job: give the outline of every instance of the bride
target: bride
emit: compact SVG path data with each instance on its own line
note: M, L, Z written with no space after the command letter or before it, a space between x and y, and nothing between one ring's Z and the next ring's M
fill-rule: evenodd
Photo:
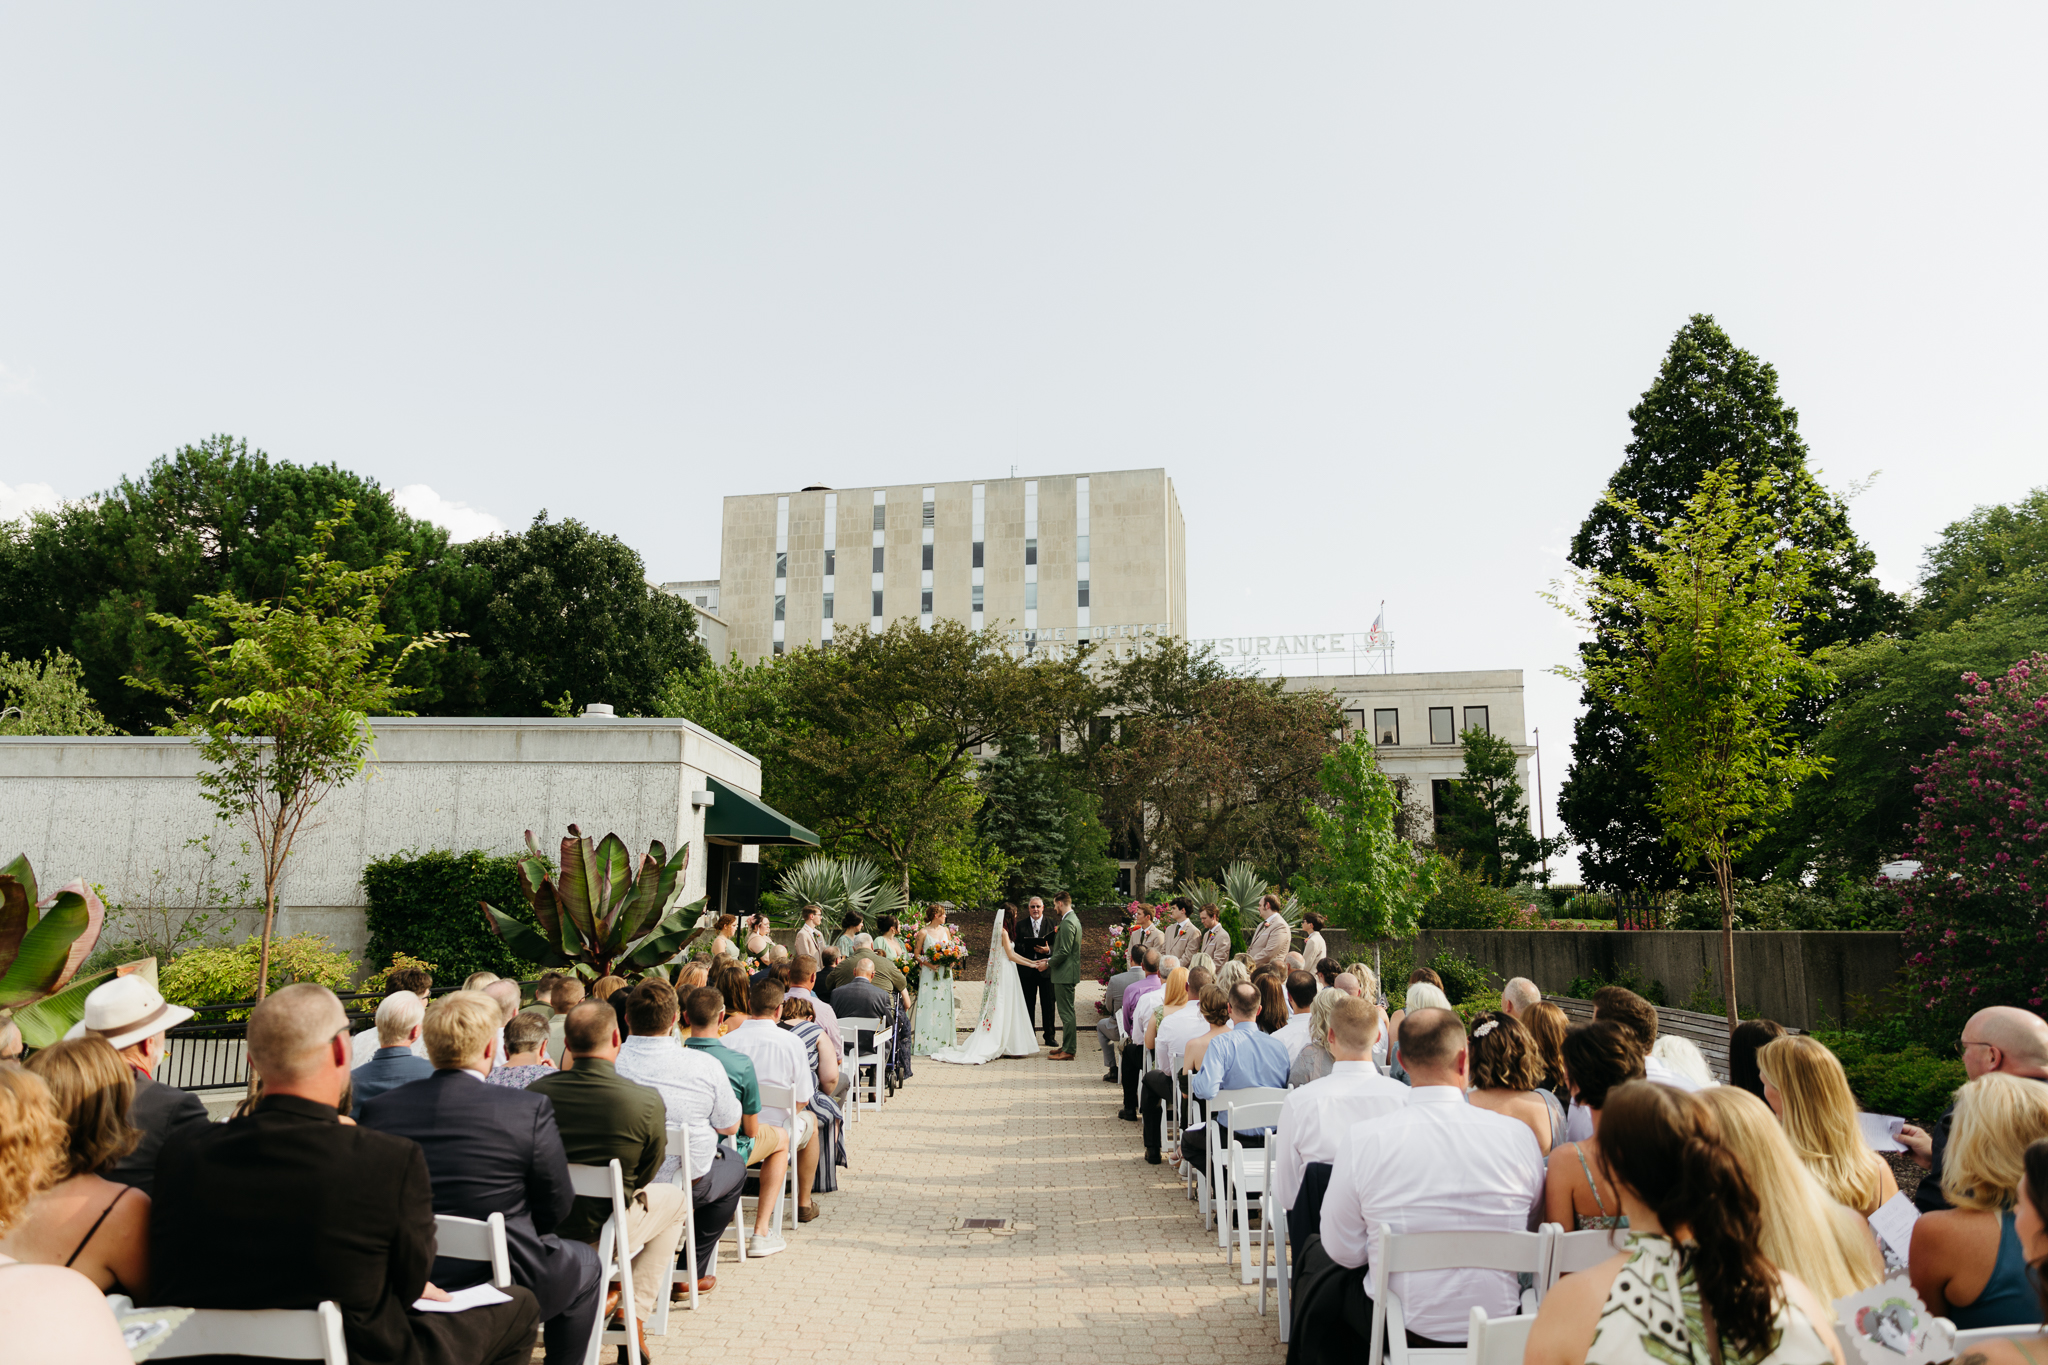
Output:
M931 1061L975 1065L1003 1056L1035 1056L1041 1049L1033 1030L1019 975L1020 969L1039 970L1041 965L1014 952L1010 931L1017 911L1007 906L997 912L993 928L980 1017L973 1033L963 1044L932 1051Z

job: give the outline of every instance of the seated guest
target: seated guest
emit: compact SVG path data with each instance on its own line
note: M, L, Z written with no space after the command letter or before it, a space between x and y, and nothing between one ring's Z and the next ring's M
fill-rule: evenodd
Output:
M1569 1031L1562 1046L1563 1062L1575 1109L1583 1108L1590 1118L1588 1136L1552 1147L1546 1171L1545 1220L1579 1231L1628 1226L1602 1156L1598 1137L1601 1112L1609 1094L1630 1081L1643 1079L1643 1052L1636 1034L1614 1020L1592 1022Z
M877 951L866 935L860 935L856 947L839 962L824 978L827 994L832 993L854 977L857 964L865 962L872 964L871 975L876 984L893 993L907 1005L910 998L908 981L892 961Z
M2044 1322L2048 1322L2048 1259L2048 1141L2038 1141L2027 1146L2015 1214L2024 1259L2033 1268L2035 1288L2040 1300L2037 1311L2030 1311L2023 1321L2032 1322L2037 1315ZM2029 1365L2048 1357L2048 1332L1973 1342L1970 1350L1973 1358L1985 1365Z
M792 994L784 996L780 1024L803 1045L816 1088L808 1106L816 1127L817 1138L810 1163L814 1169L808 1188L813 1194L837 1190L836 1165L846 1164L843 1149L844 1114L832 1097L840 1082L837 1049L831 1045L817 1019L815 1001Z
M1179 1073L1184 1088L1193 1075L1199 1072L1208 1045L1216 1039L1230 1033L1230 992L1213 979L1197 993L1204 1028L1182 1046Z
M1526 1013L1542 1000L1541 990L1526 977L1515 977L1506 982L1502 990L1500 1012L1526 1023Z
M1716 1085L1710 1065L1697 1045L1687 1038L1668 1033L1660 1035L1649 1056L1689 1082L1697 1089L1702 1090Z
M532 1291L515 1283L508 1302L455 1313L417 1313L411 1305L427 1292L435 1248L434 1195L425 1157L415 1142L338 1120L336 1107L349 1074L347 1019L339 1001L323 986L300 982L273 992L250 1013L247 1042L249 1062L266 1089L249 1115L175 1134L162 1151L150 1232L156 1302L183 1306L230 1309L303 1308L331 1298L340 1306L350 1361L463 1365L526 1365L540 1311Z
M553 996L554 1014L551 1019L547 1055L556 1068L562 1068L566 1047L565 1038L566 1016L578 1005L584 1002L586 994L584 983L574 975L566 975L557 982Z
M1164 1007L1160 1016L1150 1025L1148 1039L1158 1061L1158 1069L1148 1072L1141 1082L1140 1108L1146 1162L1160 1165L1164 1108L1175 1100L1176 1088L1185 1089L1182 1067L1188 1042L1209 1029L1203 1015L1202 992L1212 987L1212 974L1205 964L1185 973L1180 988L1185 998L1175 1002L1173 978L1162 996ZM1219 994L1217 1023L1227 1023L1227 1010ZM1198 956L1196 962L1207 964L1207 956Z
M636 1319L642 1357L646 1360L645 1319L653 1312L656 1295L669 1293L684 1218L685 1196L679 1187L657 1178L666 1158L666 1107L658 1092L620 1077L614 1066L621 1044L614 1010L604 1001L585 1001L566 1015L565 1041L574 1066L534 1082L523 1094L550 1100L568 1161L597 1166L619 1159L629 1200L627 1225L622 1234L631 1257ZM609 1199L579 1196L560 1229L563 1237L594 1243L612 1209Z
M522 1089L554 1069L547 1062L545 1051L549 1022L537 1013L526 1011L514 1016L503 1030L507 1055L502 1065L495 1066L486 1078L488 1085Z
M1562 1042L1570 1026L1568 1018L1559 1006L1546 1001L1539 1001L1517 1016L1517 1020L1529 1033L1538 1053L1542 1072L1541 1088L1551 1094L1568 1112L1571 1096L1562 1059Z
M115 1048L134 1077L134 1094L127 1117L139 1135L135 1147L101 1174L150 1194L157 1153L169 1134L209 1122L204 1104L195 1094L154 1080L166 1053L166 1031L194 1016L191 1009L167 1004L154 986L137 974L114 979L94 989L87 997L81 1023L67 1033L66 1038L99 1037Z
M1528 1125L1546 1159L1553 1147L1564 1139L1565 1108L1540 1086L1543 1068L1532 1037L1514 1015L1488 1011L1474 1017L1470 1033L1471 1073L1470 1104L1519 1120Z
M627 1012L627 997L631 989L624 977L608 973L591 984L590 998L610 1004L614 1010L622 1037L628 1033Z
M830 1003L836 1017L848 1019L873 1018L887 1022L893 1017L895 1003L892 996L875 983L875 964L866 958L855 958L852 963L850 979L832 991ZM862 1030L857 1039L858 1048L865 1053L873 1047L873 1032Z
M1412 982L1407 986L1402 1008L1394 1010L1392 1028L1395 1034L1389 1041L1389 1054L1388 1061L1390 1073L1399 1078L1405 1077L1406 1073L1400 1053L1401 1036L1399 1028L1409 1014L1426 1009L1450 1010L1451 1004L1439 984L1424 980ZM1436 975L1428 969L1418 969L1413 975Z
M120 1365L131 1360L120 1327L99 1290L79 1272L54 1264L25 1264L0 1251L0 1322L5 1324L0 1357L21 1362L63 1361L68 1365ZM0 1238L16 1232L34 1196L62 1177L68 1165L65 1122L57 1115L47 1087L39 1078L10 1061L0 1067Z
M720 961L713 964L710 984L719 989L725 1001L726 1012L720 1035L734 1031L747 1020L751 981L749 975L737 962Z
M565 975L557 970L544 971L537 980L534 995L534 1003L527 1008L532 1012L541 1014L544 1019L551 1020L555 1013L552 1003L553 991Z
M491 984L501 979L496 973L486 970L479 970L468 975L464 980L461 990L471 992L482 992Z
M1986 1073L1959 1089L1942 1171L1943 1192L1952 1207L1922 1216L1913 1226L1909 1256L1910 1279L1931 1313L1950 1317L1963 1330L2028 1321L2035 1307L2016 1210L2028 1146L2048 1137L2048 1087L2004 1073ZM1774 1082L1779 1047L1806 1039L1787 1036L1768 1045L1760 1056L1767 1084ZM1801 1135L1787 1123L1787 1134L1797 1148ZM1812 1156L1801 1152L1812 1169Z
M1743 1020L1731 1033L1728 1054L1730 1085L1746 1090L1759 1099L1764 1099L1764 1085L1756 1057L1764 1045L1786 1034L1783 1026L1771 1020Z
M1270 1034L1260 1031L1256 1022L1261 1000L1258 989L1247 982L1231 989L1229 1030L1206 1045L1199 1069L1190 1082L1190 1094L1205 1103L1224 1090L1285 1087L1288 1064L1284 1046ZM1206 1170L1207 1143L1206 1124L1191 1126L1182 1137L1182 1156L1198 1170ZM1223 1115L1212 1120L1219 1126L1218 1143L1231 1139L1248 1148L1264 1145L1266 1131L1263 1127L1230 1131Z
M1143 958L1145 974L1126 988L1116 1013L1097 1022L1097 1029L1107 1067L1106 1081L1122 1080L1125 1103L1119 1117L1136 1122L1137 1071L1141 1069L1143 1024L1134 1022L1134 1015L1147 998L1157 998L1163 990L1166 967L1164 953L1148 948Z
M149 1232L151 1197L130 1185L103 1178L100 1173L132 1149L140 1137L127 1119L134 1087L129 1068L108 1044L95 1036L63 1041L34 1053L27 1067L47 1085L56 1114L68 1125L63 1177L31 1198L27 1211L0 1239L0 1252L20 1262L64 1266L78 1271L104 1293L124 1293L146 1302L150 1287Z
M394 1089L433 1074L434 1064L414 1051L422 1044L425 1003L416 995L406 990L389 995L378 1006L374 1026L380 1045L369 1060L356 1069L352 1076L352 1116L360 1120L363 1103Z
M1285 988L1286 972L1276 963L1255 969L1252 980L1261 992L1261 1007L1255 1023L1262 1032L1277 1036L1285 1026L1290 1015Z
M745 1166L758 1166L760 1189L780 1189L787 1172L787 1131L764 1122L759 1080L752 1057L729 1046L719 1033L724 1012L723 997L714 987L695 989L683 1002L684 1017L691 1031L684 1045L715 1060L724 1069L741 1109L740 1127L733 1144ZM765 1240L761 1254L773 1254L787 1246ZM756 1254L750 1237L748 1255ZM773 1199L760 1201L772 1207Z
M1323 957L1311 968L1324 988L1333 989L1337 987L1337 978L1342 974L1342 966L1335 959Z
M1288 1083L1290 1088L1302 1086L1331 1073L1335 1059L1329 1048L1328 1032L1333 1009L1339 1000L1358 997L1337 989L1320 991L1308 1012L1308 1039L1290 1064Z
M1321 1217L1322 1244L1334 1263L1363 1269L1372 1242L1384 1234L1417 1231L1521 1231L1536 1228L1544 1184L1544 1162L1527 1124L1466 1103L1470 1057L1463 1025L1453 1011L1420 1008L1405 1017L1398 1049L1411 1080L1408 1102L1394 1111L1354 1125L1340 1142ZM1471 1306L1483 1307L1491 1318L1515 1314L1520 1294L1515 1274L1491 1270L1451 1269L1397 1274L1388 1287L1400 1295L1411 1346L1447 1347L1464 1342ZM1305 1086L1304 1095L1331 1081Z
M1740 1161L1722 1139L1714 1114L1695 1096L1661 1084L1625 1084L1608 1102L1604 1123L1615 1180L1633 1234L1629 1249L1589 1270L1565 1276L1544 1299L1525 1351L1527 1365L1646 1359L1747 1361L1762 1365L1828 1365L1841 1361L1829 1305L1793 1275L1771 1264L1761 1251L1759 1199Z
M1760 1250L1771 1264L1797 1277L1829 1304L1877 1284L1885 1277L1883 1257L1871 1228L1862 1217L1829 1197L1795 1152L1779 1123L1762 1101L1735 1086L1714 1086L1697 1093L1722 1127L1722 1138L1746 1170L1760 1205Z
M673 984L679 999L685 998L690 991L709 984L709 963L702 961L692 961L684 964L678 969Z
M1977 1011L1966 1020L1957 1043L1966 1074L1971 1079L1994 1072L2020 1076L2036 1083L2048 1082L2048 1022L2033 1011L2010 1006L1990 1006ZM1942 1156L1953 1121L1953 1110L1927 1131L1908 1123L1897 1136L1909 1150L1915 1163L1928 1173L1920 1182L1913 1201L1924 1212L1934 1212L1949 1206L1941 1191Z
M620 1078L650 1088L662 1097L668 1126L684 1128L690 1167L699 1291L716 1288L716 1277L710 1274L716 1244L733 1217L742 1195L745 1164L735 1148L720 1142L718 1137L737 1133L741 1120L741 1107L724 1068L703 1052L689 1049L674 1035L681 1010L674 990L658 978L649 978L632 992L627 1013L634 1032L622 1043L614 1064ZM684 1152L670 1151L656 1177L669 1180L680 1167ZM686 1297L678 1285L672 1296Z
M402 993L412 993L424 1004L431 997L432 975L422 968L403 967L393 969L387 974L384 987L386 998ZM383 1045L373 1021L371 1026L355 1034L352 1041L352 1069L368 1064L373 1054ZM413 1048L414 1055L425 1059L424 1045L415 1041Z
M1864 1141L1857 1117L1857 1106L1838 1058L1822 1044L1808 1036L1786 1036L1766 1045L1757 1058L1765 1083L1765 1101L1779 1115L1793 1146L1831 1197L1867 1218L1899 1191L1896 1180L1888 1164ZM2012 1170L2017 1171L2018 1149L2013 1150Z
M1370 1059L1382 1016L1377 1004L1336 994L1329 1012L1328 1040L1335 1060L1330 1075L1290 1092L1282 1108L1273 1168L1275 1193L1282 1208L1288 1212L1290 1241L1299 1248L1309 1236L1319 1233L1321 1200L1339 1153L1359 1124L1402 1109L1410 1097L1410 1088L1381 1074Z
M1656 1007L1636 993L1620 986L1605 986L1594 993L1594 1020L1611 1019L1621 1023L1636 1034L1645 1052L1645 1079L1692 1092L1705 1087L1667 1066L1653 1054L1659 1035L1659 1019Z
M503 1029L520 1011L521 992L518 981L499 978L486 984L481 990L498 1005L500 1010L500 1028L498 1037L500 1066L508 1053L504 1045Z
M1114 1016L1121 1010L1123 993L1133 983L1145 977L1144 957L1146 916L1141 908L1132 911L1131 925L1127 934L1123 970L1112 975L1106 984L1103 997L1098 1003L1098 1009L1106 1016ZM1110 1020L1098 1021L1098 1033L1101 1024ZM1113 1059L1113 1055L1105 1051L1105 1056Z
M1309 1040L1310 1014L1315 999L1321 988L1317 978L1307 970L1289 972L1284 984L1285 998L1289 1013L1286 1021L1275 1033L1287 1051L1290 1067Z
M851 1077L850 1068L842 1070L843 1052L839 1031L837 1010L815 993L820 966L817 959L801 954L791 960L787 997L811 1001L815 1020L821 1029L821 1045L832 1054L832 1068L838 1082L830 1093L836 1101L850 1089Z
M819 1154L816 1119L808 1107L818 1088L803 1044L779 1023L785 988L771 977L752 987L750 1017L723 1039L727 1047L748 1057L754 1064L758 1084L790 1089L796 1109L764 1103L759 1116L760 1126L782 1129L785 1148L797 1160L798 1221L808 1223L820 1215L812 1197ZM756 1243L763 1245L767 1254L783 1249L783 1240L774 1227L774 1209L780 1198L779 1187L768 1185L769 1171L764 1167L754 1235L749 1239L748 1254L754 1256Z
M533 1291L543 1323L549 1365L573 1365L584 1358L594 1320L601 1278L597 1257L579 1241L557 1235L575 1199L551 1103L537 1093L484 1084L496 1061L498 1004L481 992L461 991L442 997L424 1024L431 1066L430 1079L393 1090L363 1103L358 1116L363 1127L414 1141L424 1154L431 1182L434 1213L479 1219L503 1213L514 1282ZM442 1259L434 1263L433 1278L444 1288L464 1286L486 1278L488 1265Z

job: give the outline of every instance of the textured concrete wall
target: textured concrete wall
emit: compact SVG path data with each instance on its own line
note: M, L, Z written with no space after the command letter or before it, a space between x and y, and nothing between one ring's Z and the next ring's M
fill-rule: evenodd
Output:
M1644 980L1662 982L1667 1003L1681 1007L1706 971L1710 990L1719 995L1720 934L1710 931L1457 931L1418 935L1415 960L1426 966L1443 947L1485 964L1504 977L1526 976L1548 992L1562 991L1574 978L1617 977L1632 967ZM1900 936L1891 932L1743 932L1735 935L1737 1007L1803 1030L1848 1017L1852 997L1888 1006L1903 960ZM1332 954L1350 961L1348 935L1325 931Z
M690 792L705 789L707 773L751 794L760 791L757 759L685 720L428 719L386 718L377 721L377 759L364 776L326 797L300 839L282 885L282 932L316 931L356 954L364 948L362 869L367 862L409 849L519 851L527 828L551 851L573 821L592 836L615 832L638 852L658 838L669 848L692 843L686 901L703 894L703 811L690 805ZM186 903L201 866L185 841L203 833L231 852L243 833L220 823L198 789L199 756L185 740L152 738L7 738L0 747L0 859L23 851L50 886L80 875L105 887L110 903L129 904L169 892L173 903Z

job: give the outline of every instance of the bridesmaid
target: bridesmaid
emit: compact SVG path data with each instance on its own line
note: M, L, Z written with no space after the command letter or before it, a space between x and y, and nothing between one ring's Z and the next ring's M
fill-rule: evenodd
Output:
M914 1028L914 1055L924 1056L956 1044L954 974L950 969L940 971L926 964L921 967ZM945 923L948 904L939 901L928 908L926 923L914 939L914 951L921 958L931 947L955 943L952 929Z

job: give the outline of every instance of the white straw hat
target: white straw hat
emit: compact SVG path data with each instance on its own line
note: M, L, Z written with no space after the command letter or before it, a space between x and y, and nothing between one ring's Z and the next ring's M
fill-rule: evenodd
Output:
M66 1040L89 1036L101 1037L118 1051L194 1017L193 1009L166 1003L158 991L140 975L129 975L110 981L93 990L86 999L82 1021L65 1033Z

